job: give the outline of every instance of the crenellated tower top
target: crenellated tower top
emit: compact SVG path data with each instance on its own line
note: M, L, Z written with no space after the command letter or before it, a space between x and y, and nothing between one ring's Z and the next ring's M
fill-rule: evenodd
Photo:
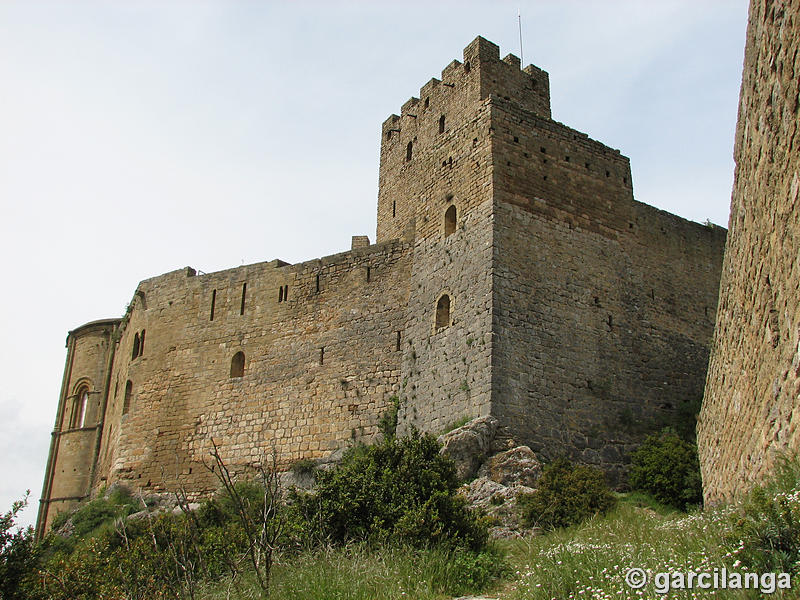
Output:
M407 236L426 237L437 232L430 230L431 209L438 213L441 206L432 207L431 202L453 197L459 213L486 198L475 198L474 190L482 189L476 180L490 176L486 168L490 161L489 136L491 129L485 105L490 98L510 102L538 118L550 119L549 77L546 72L532 65L520 69L520 59L511 53L501 60L499 46L478 36L463 50L463 62L454 60L442 70L441 79L433 78L420 88L419 97L412 97L403 104L399 115L393 114L382 124L381 163L379 183L378 224L377 241Z

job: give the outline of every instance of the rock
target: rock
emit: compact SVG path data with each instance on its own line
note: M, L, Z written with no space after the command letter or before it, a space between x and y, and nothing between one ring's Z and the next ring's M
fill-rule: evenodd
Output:
M188 503L187 505L188 511L193 512L200 508L200 503ZM178 515L184 512L182 507L176 505L171 511L173 515Z
M478 477L486 477L496 482L507 486L518 485L530 487L535 487L536 483L541 475L542 465L528 446L519 446L506 451L496 454L488 459L478 470Z
M166 492L150 492L140 494L139 498L149 509L157 509L170 510L178 505L178 501L174 493Z
M520 519L517 502L520 495L535 492L533 488L521 485L506 486L486 477L480 477L461 487L459 491L468 501L471 508L479 510L486 515L492 524L489 529L490 538L502 538L521 537L533 533L534 529L525 527Z
M503 538L520 537L534 533L535 529L527 527L521 522L518 507L518 499L520 495L533 493L542 471L542 465L530 448L526 446L518 446L490 456L477 471L478 477L458 490L467 500L470 506L484 513L492 524L489 529L489 533L492 538Z
M313 471L309 472L297 472L292 470L283 472L277 474L281 493L285 496L292 489L307 491L315 487L315 476Z
M325 457L316 460L317 468L324 471L332 469L340 463L344 455L345 449L341 448L332 452Z
M503 494L507 487L486 477L480 477L467 484L460 489L460 493L466 497L471 507L476 507L484 509L487 508L492 498L497 494Z
M451 458L456 464L457 477L462 480L467 480L475 475L480 465L489 453L498 425L497 419L491 416L477 418L460 427L441 436L437 439L442 446L440 453Z

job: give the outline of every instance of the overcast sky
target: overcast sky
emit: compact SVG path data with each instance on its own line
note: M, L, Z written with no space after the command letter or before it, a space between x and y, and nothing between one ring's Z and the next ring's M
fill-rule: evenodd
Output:
M727 225L733 168L732 151L747 15L747 0L444 2L272 2L214 1L46 2L3 0L0 4L0 258L2 264L0 326L0 513L30 487L33 496L23 521L34 522L60 388L67 331L94 319L121 316L140 280L188 265L207 272L276 258L296 262L347 250L351 234L375 235L380 124L451 61L479 34L499 44L502 56L520 53L516 10L521 9L524 59L550 73L553 118L619 150L631 159L635 198L690 219Z

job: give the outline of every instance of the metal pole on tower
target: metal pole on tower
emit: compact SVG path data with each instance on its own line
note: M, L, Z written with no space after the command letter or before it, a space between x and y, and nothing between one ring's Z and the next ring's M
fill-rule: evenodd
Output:
M523 44L522 36L521 17L521 11L518 7L518 23L519 31L520 53L520 62L523 68L524 67Z

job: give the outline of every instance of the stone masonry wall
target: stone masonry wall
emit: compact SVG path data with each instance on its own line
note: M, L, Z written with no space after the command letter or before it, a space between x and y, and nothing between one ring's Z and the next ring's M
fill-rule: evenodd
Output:
M800 2L757 0L751 1L735 148L736 171L731 205L730 228L723 269L717 323L703 406L698 427L698 438L705 499L709 502L732 499L766 477L772 470L778 453L800 451L800 403L800 239L800 92Z
M484 94L484 83L494 70L509 66L499 59L499 47L479 37L464 49L464 62L454 61L442 72L442 80L433 79L420 89L420 97L405 102L399 117L393 115L383 125L378 212L378 239L388 235L414 237L413 263L403 351L403 376L398 430L403 433L413 427L438 433L460 418L488 414L491 385L491 187L492 167L489 142L491 131L489 108ZM436 305L445 294L451 303L447 326L436 327ZM452 231L446 227L446 210L456 210Z
M410 271L410 246L394 241L291 266L276 260L200 276L187 269L141 282L119 342L100 457L100 476L95 484L124 480L146 489L161 488L180 480L191 492L200 493L215 488L213 476L203 467L212 437L230 465L253 463L275 448L282 469L302 458L320 458L355 441L373 438L379 418L399 392L401 355L396 343L403 332ZM244 352L244 375L231 376L232 361L237 352ZM142 356L133 358L133 338L145 330ZM126 411L125 393L128 380L132 389Z
M494 99L493 110L495 178L494 259L494 332L492 412L511 436L548 459L562 454L604 468L616 481L621 477L628 455L647 433L674 422L686 401L698 401L702 395L725 233L724 229L699 225L633 201L629 164L625 157L573 130L534 115L502 99Z
M88 324L69 334L67 342L68 353L58 411L51 441L50 458L43 488L39 519L41 525L46 529L58 513L71 508L88 495L90 488L91 467L94 463L94 454L98 437L98 425L101 421L106 389L107 375L113 349L113 335L119 320L111 320ZM82 406L83 391L88 392L86 407Z

